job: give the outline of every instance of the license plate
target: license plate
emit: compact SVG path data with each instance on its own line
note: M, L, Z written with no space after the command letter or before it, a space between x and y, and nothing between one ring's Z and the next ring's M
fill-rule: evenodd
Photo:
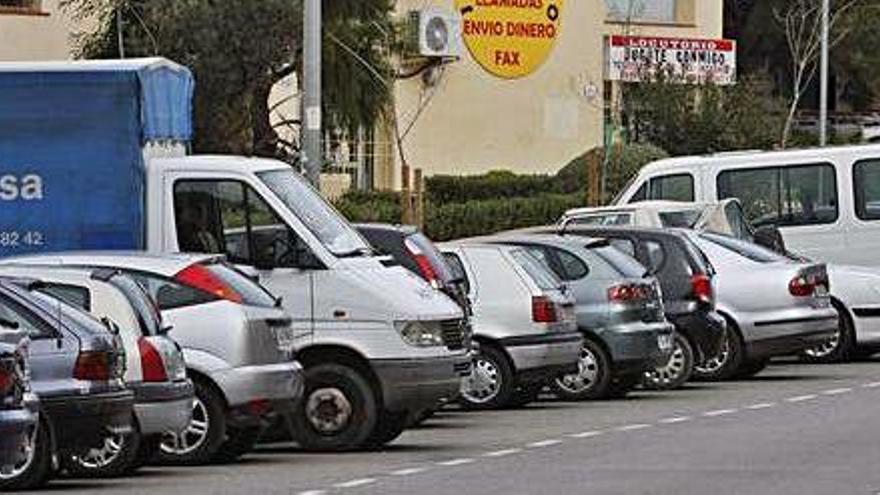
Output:
M660 350L664 351L668 351L672 349L674 340L673 335L669 334L670 335L658 335L658 346Z

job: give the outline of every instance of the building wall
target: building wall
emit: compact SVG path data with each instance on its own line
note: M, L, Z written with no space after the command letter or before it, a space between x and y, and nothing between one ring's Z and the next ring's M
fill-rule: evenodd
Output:
M411 128L402 146L407 162L412 168L422 168L426 174L476 174L495 169L508 169L520 173L553 173L579 155L603 143L605 103L603 99L604 34L626 34L714 38L722 35L722 0L677 0L676 21L668 23L613 22L606 20L605 0L565 0L561 29L550 57L537 71L521 79L504 80L481 69L464 46L462 59L444 67L435 77L436 85L426 85L420 76L396 84L397 113L401 129ZM396 155L379 166L376 184L378 188L400 188L400 157ZM453 10L453 0L398 0L399 14L431 5Z
M0 61L33 60L50 60L67 59L71 57L71 46L70 42L71 24L59 7L59 0L41 0L34 3L34 8L27 10L0 6Z

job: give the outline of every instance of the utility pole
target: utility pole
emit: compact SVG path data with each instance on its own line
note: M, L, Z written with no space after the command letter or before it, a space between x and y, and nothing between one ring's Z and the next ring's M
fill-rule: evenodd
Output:
M829 81L829 28L830 6L830 0L822 0L821 43L820 70L820 109L819 124L820 146L826 146L828 133L828 103Z
M322 65L321 58L322 24L321 0L304 0L303 85L304 92L303 99L303 105L302 159L307 177L316 188L320 186L320 174L323 160L321 141L322 134L321 95L321 69Z

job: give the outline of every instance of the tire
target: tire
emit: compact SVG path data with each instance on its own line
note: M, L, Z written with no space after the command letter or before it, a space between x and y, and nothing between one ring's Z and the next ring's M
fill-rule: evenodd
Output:
M7 471L0 472L0 490L5 491L34 490L45 486L53 474L51 441L49 431L49 425L45 418L41 417L35 432L34 431L29 442L27 458L22 464L15 466L11 472Z
M560 399L577 401L602 399L607 397L612 381L612 367L611 358L604 348L589 338L585 338L583 344L579 362L579 373L562 375L551 381L550 385L553 392Z
M212 463L231 463L253 450L255 445L260 439L263 428L259 427L238 429L229 428L227 432L227 437L218 450L211 459Z
M161 444L158 461L163 464L194 466L209 464L217 453L225 440L227 432L226 407L225 402L213 386L200 380L194 381L195 395L193 406L193 418L187 428L180 434L167 434Z
M737 371L734 377L738 379L742 379L751 378L765 369L769 364L769 359L760 359L758 360L752 360L744 362Z
M405 430L410 422L408 413L391 413L386 411L381 414L372 433L366 442L367 447L376 449L380 448L397 439Z
M853 325L844 307L834 300L833 305L837 311L839 319L838 329L835 335L826 342L815 347L804 351L799 356L802 361L810 363L821 364L827 364L843 362L849 360L854 353L855 339L855 334Z
M364 447L368 439L373 432L379 419L378 403L373 390L365 378L357 371L344 365L329 363L307 368L305 372L305 391L303 399L298 402L296 411L291 417L293 425L292 437L303 449L309 451L347 451Z
M672 354L666 364L651 371L646 373L643 382L645 388L653 390L673 390L681 388L690 378L694 370L695 359L693 347L685 336L677 332L675 335Z
M720 381L730 379L734 377L742 364L745 350L743 342L735 325L732 321L728 319L728 328L718 355L708 359L704 362L699 364L694 367L693 377L698 380L705 381Z
M62 466L70 477L79 478L116 478L128 475L137 470L140 466L137 462L141 442L141 438L136 420L133 420L134 431L127 435L109 435L104 440L104 444L99 448L90 448L84 451L65 455L62 459Z
M502 408L507 406L512 398L516 387L514 372L505 355L499 350L489 345L483 345L475 359L472 374L462 381L460 398L463 408L474 410L485 410Z

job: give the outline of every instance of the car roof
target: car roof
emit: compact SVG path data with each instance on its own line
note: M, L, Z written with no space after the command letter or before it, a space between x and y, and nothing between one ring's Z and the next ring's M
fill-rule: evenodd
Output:
M149 272L169 277L194 264L223 258L222 256L205 254L162 254L146 252L126 251L96 251L94 252L76 252L54 253L5 258L1 264L28 265L41 265L45 266L60 265L123 268Z
M638 210L669 211L676 211L690 209L701 209L705 205L701 203L676 201L662 200L649 200L621 205L576 208L568 210L564 213L564 216L569 216L599 213L632 212Z
M547 233L532 234L518 233L505 233L486 240L492 242L502 242L527 243L556 246L565 246L569 248L582 249L586 246L592 243L600 243L607 244L605 240L599 236L591 238L579 236L576 240L572 237L566 238L563 234Z
M196 155L181 157L159 158L151 160L148 166L157 168L161 170L172 170L180 168L197 171L235 170L243 172L254 173L279 170L292 170L291 166L283 162L271 159L228 155Z
M646 234L658 236L664 236L679 237L688 229L672 228L649 227L635 226L572 226L560 231L562 235L580 235L587 236L602 237L602 234L597 235L597 233L605 232L609 233L642 234Z
M32 279L36 282L49 280L75 283L88 282L95 280L92 276L95 270L91 269L87 269L46 265L26 264L5 264L0 266L0 277L4 278L23 279Z

